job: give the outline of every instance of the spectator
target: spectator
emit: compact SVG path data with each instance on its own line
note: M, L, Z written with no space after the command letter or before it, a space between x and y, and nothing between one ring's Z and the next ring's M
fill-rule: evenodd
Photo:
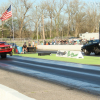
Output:
M95 40L94 36L93 39L94 40Z
M33 40L32 44L34 48L35 45L35 42Z
M78 45L77 40L74 44L74 45Z
M29 41L28 46L31 46L31 43Z
M75 40L77 41L77 44L79 44L79 39Z
M60 41L58 41L58 45L60 45Z
M62 45L63 44L63 40L60 40L60 44Z
M74 40L72 38L71 44L74 45Z
M80 42L81 45L83 45L83 41L82 43L83 39L81 39Z
M46 45L46 41L44 39L44 45Z
M68 41L66 41L66 45L68 45Z
M23 46L23 54L25 50L26 53L27 52L27 48L26 41Z
M64 40L64 44L66 45L66 40Z
M40 45L39 39L38 41L38 45Z
M54 45L55 41L54 43L54 39L52 42L52 45Z
M56 45L56 40L54 41L55 43Z
M50 45L50 41L48 41L48 45Z
M48 45L48 43L45 44Z

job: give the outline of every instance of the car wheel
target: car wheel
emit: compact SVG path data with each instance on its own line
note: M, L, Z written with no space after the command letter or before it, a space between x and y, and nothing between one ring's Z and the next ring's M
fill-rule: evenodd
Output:
M96 48L94 53L96 54L94 55L100 55L100 53L98 48Z
M99 53L95 53L95 55L99 55Z
M12 52L10 52L10 56L12 56Z
M84 49L83 51L85 55L90 55L90 52L88 50Z
M2 58L6 58L6 54L2 54L1 57Z
M100 52L95 52L95 55L100 55Z

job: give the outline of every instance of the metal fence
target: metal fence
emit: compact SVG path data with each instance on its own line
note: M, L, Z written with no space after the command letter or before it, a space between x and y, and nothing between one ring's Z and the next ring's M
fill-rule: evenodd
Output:
M15 43L19 46L23 46L23 45L26 41L27 46L29 41L30 42L32 43L33 39L29 38L13 38L15 39L11 38L0 38L0 41L4 41L8 43ZM40 39L38 40L40 44L43 43L44 40L42 39ZM44 39L47 41L52 41L54 39ZM35 45L37 45L37 40L34 39Z
M27 45L30 40L31 43L32 39L19 38L15 38L14 40L11 38L12 39L8 38L0 38L0 41L4 41L8 43L15 43L19 46L22 46L24 43L25 41Z
M23 46L23 45L26 41L27 46L29 41L30 42L32 43L33 39L31 38L13 38L15 39L11 38L0 38L0 41L6 41L8 43L17 43L15 44L19 46ZM53 39L45 39L46 42L48 42L52 43L53 40L59 41L62 40L61 38L55 38ZM44 44L44 40L42 39L38 39L38 45L39 43L40 45ZM37 44L37 40L35 39L34 40L36 46ZM64 40L68 40L68 38L63 38L63 41Z

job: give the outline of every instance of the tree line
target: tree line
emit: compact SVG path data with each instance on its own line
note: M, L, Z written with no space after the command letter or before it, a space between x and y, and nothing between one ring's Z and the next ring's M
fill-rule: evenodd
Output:
M51 39L55 37L64 37L73 36L78 37L80 33L91 32L89 33L95 32L99 32L99 21L100 17L99 6L91 4L88 4L79 0L43 0L37 3L36 2L35 0L33 2L29 0L9 0L9 2L7 4L1 5L0 11L0 15L2 15L10 4L12 5L13 19L13 24L14 28L12 26L12 17L5 21L0 21L1 23L0 30L0 38L4 38L11 37L13 36L13 32L12 30L14 29L14 34L15 38L28 38L37 39L37 34L39 39Z

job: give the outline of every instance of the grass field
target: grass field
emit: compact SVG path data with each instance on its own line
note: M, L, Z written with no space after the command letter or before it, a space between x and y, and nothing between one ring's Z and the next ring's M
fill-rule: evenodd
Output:
M38 56L38 53L34 53L36 54L14 54L14 55L26 57L38 58L43 59L55 60L60 61L71 62L84 64L95 65L100 65L100 57L88 56L84 56L84 59L79 59L71 58L57 57L56 58L56 54L54 54L43 56Z

